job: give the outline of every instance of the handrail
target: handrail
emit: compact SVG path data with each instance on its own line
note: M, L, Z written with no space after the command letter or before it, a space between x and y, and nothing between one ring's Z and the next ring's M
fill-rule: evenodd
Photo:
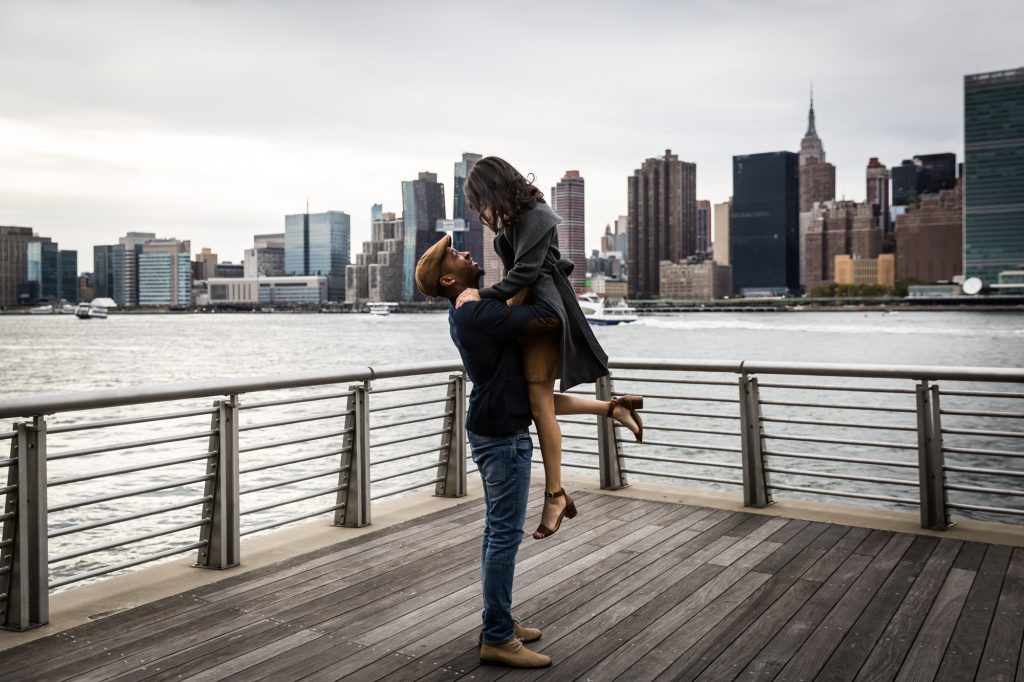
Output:
M461 363L453 361L434 361L371 367L345 367L329 372L308 372L273 375L255 378L204 381L81 392L65 392L0 398L0 419L107 407L248 393L253 392L438 373L462 371ZM673 371L723 372L738 374L766 374L933 380L1000 382L1024 382L1024 370L986 367L953 367L918 365L892 365L837 363L773 362L741 360L688 360L637 358L619 358L609 361L610 368Z
M0 398L0 419L100 408L248 393L252 392L296 388L406 376L462 371L461 363L449 361L389 365L378 370L370 366L345 367L329 372L307 372L273 375L256 378L246 378L177 383L152 386L138 386L97 391L51 393Z

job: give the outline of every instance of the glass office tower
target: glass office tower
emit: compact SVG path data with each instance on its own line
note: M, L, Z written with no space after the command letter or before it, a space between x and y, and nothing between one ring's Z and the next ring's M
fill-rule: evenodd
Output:
M303 276L320 275L328 278L328 300L333 301L345 301L345 268L350 262L350 215L339 211L329 211L324 213L286 215L285 220L285 274Z
M77 254L77 250L60 250L59 255L59 298L63 299L74 304L78 302L78 287Z
M744 289L781 294L799 289L799 218L798 214L799 192L798 155L791 152L773 152L733 157L733 196L730 221L730 259L733 270L733 291L742 294Z
M965 76L964 246L964 264L966 277L978 277L987 286L998 282L999 272L1024 268L1024 68Z
M37 291L36 298L41 301L49 301L56 302L60 300L59 249L58 244L47 239L27 243L27 281L36 283L38 288L33 291Z

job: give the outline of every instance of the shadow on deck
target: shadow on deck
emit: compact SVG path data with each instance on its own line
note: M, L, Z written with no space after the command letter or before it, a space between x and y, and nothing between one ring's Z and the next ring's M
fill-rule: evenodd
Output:
M1024 627L1024 549L580 492L580 516L544 542L525 538L519 554L514 602L518 619L544 630L543 638L531 646L554 657L554 667L541 672L479 667L476 645L480 622L479 545L484 505L476 500L89 623L0 653L0 675L6 680L108 679L357 680L541 679L648 680L704 679L877 680L896 678L1011 680L1024 677L1021 644ZM527 529L535 526L541 501L539 488L532 497Z

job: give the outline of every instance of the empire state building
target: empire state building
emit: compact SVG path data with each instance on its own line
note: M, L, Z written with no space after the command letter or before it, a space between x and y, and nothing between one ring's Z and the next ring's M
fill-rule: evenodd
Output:
M800 143L799 161L799 212L809 212L815 202L832 201L835 197L835 167L831 164L827 163L823 144L816 131L812 90L808 119L808 128Z

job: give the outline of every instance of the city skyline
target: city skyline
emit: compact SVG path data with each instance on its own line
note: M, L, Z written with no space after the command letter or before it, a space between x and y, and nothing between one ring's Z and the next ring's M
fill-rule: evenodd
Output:
M732 155L796 149L806 125L807 87L814 81L817 128L837 169L836 198L864 199L863 166L874 155L890 168L917 154L951 152L963 157L963 75L1018 66L1014 28L1024 19L1024 10L1009 2L938 8L923 1L886 7L885 21L855 5L815 9L801 3L634 4L626 8L568 3L536 12L467 6L439 12L417 5L342 7L310 2L299 12L277 2L252 6L159 2L145 5L10 3L0 11L0 55L21 66L0 87L5 103L0 130L8 144L0 152L0 223L29 226L80 252L82 270L90 264L91 246L133 230L181 236L237 262L255 233L281 231L281 215L304 211L307 195L311 211L342 210L353 216L353 243L368 238L370 205L398 208L402 181L426 170L451 184L451 163L464 152L503 155L524 172L534 172L541 189L552 187L569 167L587 177L587 251L595 247L605 226L626 210L626 178L639 162L671 147L698 167L697 196L717 204L729 198ZM497 78L515 87L534 69L532 97L545 97L544 108L527 104L486 108L488 85ZM515 41L515 50L482 51L462 61L443 41L422 40L422 33L480 36L486 31L488 42ZM580 65L571 86L543 77L544 68L571 53ZM385 97L420 102L413 113L397 108L362 106ZM920 38L950 48L917 60ZM371 75L349 67L371 51L376 63ZM304 107L293 98L319 88L325 97ZM372 49L383 34L398 48L385 55ZM982 37L961 29L981 19L988 27ZM650 66L639 78L631 65L639 53ZM673 64L699 62L682 80ZM190 50L183 53L173 35L190 34ZM451 92L466 112L452 117ZM355 26L379 26L381 31L356 31Z

